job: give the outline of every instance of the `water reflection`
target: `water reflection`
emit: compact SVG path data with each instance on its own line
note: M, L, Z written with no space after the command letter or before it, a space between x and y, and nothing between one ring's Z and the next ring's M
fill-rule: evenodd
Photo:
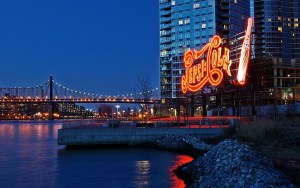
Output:
M22 139L36 139L41 140L51 138L57 138L57 130L61 127L62 123L58 122L56 122L50 123L52 122L45 123L33 122L29 122L19 123L21 122L12 123L8 122L8 123L4 122L0 122L0 136L3 136L11 138L22 137Z
M174 171L180 166L187 163L191 162L193 159L192 157L185 155L177 155L176 158L176 160L174 164L169 170L169 172L171 179L172 182L171 187L176 188L182 188L186 186L183 180L178 178L175 174Z
M4 122L0 123L0 176L1 188L13 187L123 187L184 187L183 181L177 178L173 171L178 166L193 159L184 155L178 155L175 153L147 148L136 148L126 147L118 148L102 147L104 148L68 150L61 146L57 146L57 131L61 126L61 122L49 122Z
M61 122L32 122L28 121L24 122L0 122L0 167L1 165L0 177L1 187L55 187L55 176L53 175L56 171L57 167L56 161L57 159L56 150L63 147L57 145L57 131L61 126Z
M143 160L145 161L136 161L135 167L136 165L135 174L135 182L134 182L137 187L141 188L145 187L149 187L150 185L150 177L151 177L149 173L150 171L151 165L149 161L147 160Z

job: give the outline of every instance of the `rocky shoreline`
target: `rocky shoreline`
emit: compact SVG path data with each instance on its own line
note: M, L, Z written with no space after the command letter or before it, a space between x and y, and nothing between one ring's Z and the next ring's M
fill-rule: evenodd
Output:
M264 187L295 187L285 176L285 175L274 167L271 161L253 151L250 147L235 140L226 139L214 146L206 143L196 137L183 135L170 135L158 140L155 144L157 147L169 150L183 152L196 158L192 162L183 165L177 168L176 174L185 181L187 187Z

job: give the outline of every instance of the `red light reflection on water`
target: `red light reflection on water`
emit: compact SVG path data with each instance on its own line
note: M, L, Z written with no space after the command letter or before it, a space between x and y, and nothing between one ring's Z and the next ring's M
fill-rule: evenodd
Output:
M193 159L192 157L185 155L178 155L177 157L176 155L176 160L173 166L169 169L169 173L171 178L171 187L174 188L181 188L186 187L186 186L183 180L178 178L174 172L174 170L176 170L179 166L184 164L187 163L191 162Z

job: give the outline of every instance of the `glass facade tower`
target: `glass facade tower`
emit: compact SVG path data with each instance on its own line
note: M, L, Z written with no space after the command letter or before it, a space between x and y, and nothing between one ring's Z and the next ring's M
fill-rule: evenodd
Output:
M255 41L255 65L256 75L259 80L257 82L261 88L260 89L270 93L271 97L276 99L278 104L285 103L288 101L300 100L300 37L299 21L300 17L300 0L252 0L253 10L255 17L255 33L254 37Z
M184 74L183 60L183 56L186 51L190 49L201 49L215 34L220 35L224 44L229 46L229 39L239 33L244 32L247 20L250 15L250 0L160 0L160 86L162 103L172 104L172 99L183 97L180 84L182 75Z
M276 59L281 62L282 65L291 66L295 65L300 63L300 56L299 49L300 51L299 40L299 30L300 4L300 0L263 0L254 0L255 26L256 40L255 38L256 45L256 49L255 54L258 56L268 56Z

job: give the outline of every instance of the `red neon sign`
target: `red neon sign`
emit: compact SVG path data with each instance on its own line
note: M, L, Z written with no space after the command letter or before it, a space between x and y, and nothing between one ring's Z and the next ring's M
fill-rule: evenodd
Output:
M193 92L199 91L208 81L211 85L215 86L219 85L223 78L223 71L229 76L231 76L230 68L231 64L231 60L229 58L229 49L221 46L221 38L217 35L212 38L210 43L206 44L203 48L198 51L196 50L192 51L192 50L187 51L184 55L184 64L186 72L184 76L182 76L181 84L182 92L185 93L189 90ZM250 44L252 24L253 20L249 17L245 38L243 42L238 71L237 76L237 82L241 84L245 84L245 77L250 54ZM194 60L198 62L197 64L194 64Z
M186 93L188 89L193 92L199 91L208 81L211 85L215 86L219 85L223 78L223 74L222 69L227 73L227 75L231 76L230 69L231 64L231 60L229 60L229 49L221 46L221 38L217 35L213 37L211 42L205 45L200 51L194 50L194 52L190 50L185 53L184 58L184 65L186 69L186 74L182 78L181 87L182 85L182 93ZM193 65L194 61L199 59L200 63ZM204 56L207 54L206 59Z

